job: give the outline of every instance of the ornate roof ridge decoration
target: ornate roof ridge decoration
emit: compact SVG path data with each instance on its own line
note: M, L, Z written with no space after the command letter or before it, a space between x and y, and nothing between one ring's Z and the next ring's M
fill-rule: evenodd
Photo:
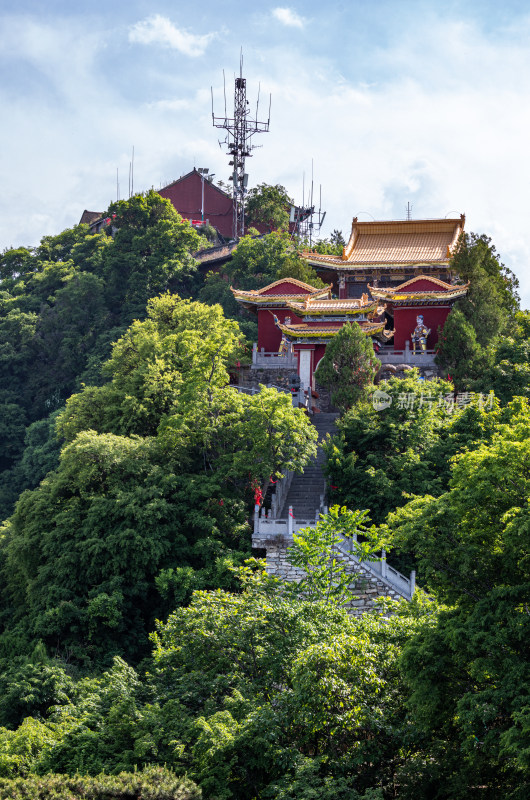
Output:
M410 300L436 300L440 301L456 299L465 295L469 287L469 283L457 285L447 283L438 279L424 275L420 275L413 278L396 287L373 287L368 284L368 288L374 299L390 302ZM439 291L434 289L426 290L412 290L406 291L407 287L420 280L426 280L440 287Z
M257 291L248 291L235 289L230 287L235 299L240 302L244 302L256 305L263 305L269 303L280 303L285 304L291 301L295 302L300 300L304 300L310 296L316 299L328 297L331 293L331 288L328 286L322 289L315 290L310 294L271 294L267 295L261 294Z
M365 266L420 265L444 265L448 263L465 225L465 214L457 218L441 219L374 221L360 222L356 216L353 220L350 238L343 250L342 256L333 256L305 250L302 255L306 261L314 265L350 268Z

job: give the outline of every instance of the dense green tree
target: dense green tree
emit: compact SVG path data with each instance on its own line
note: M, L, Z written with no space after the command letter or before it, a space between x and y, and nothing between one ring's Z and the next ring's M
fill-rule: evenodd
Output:
M480 345L477 340L475 329L471 323L458 308L454 308L449 315L445 324L438 343L437 362L448 372L448 376L459 389L469 389L483 373L492 354Z
M470 284L467 294L456 302L456 306L473 325L479 345L484 347L493 341L498 334L508 329L519 306L518 281L514 274L500 262L499 257L488 236L471 233L462 235L451 261L451 271L462 281Z
M438 776L446 776L432 797L462 800L481 785L485 797L523 798L530 789L530 770L526 756L530 743L528 722L529 640L530 628L528 567L530 428L530 417L527 402L515 399L498 422L491 440L455 458L448 490L438 498L428 496L415 499L389 517L389 527L396 541L413 549L428 585L440 598L453 606L442 612L437 626L408 645L404 666L412 691L411 705L430 740L433 755L443 749L446 761L438 767Z
M327 467L332 499L351 508L367 508L377 525L383 522L388 513L407 502L408 494L425 494L438 495L446 489L450 474L450 457L491 437L500 411L492 396L461 394L455 398L452 385L443 380L423 381L415 371L405 378L393 378L380 384L367 401L352 407L338 422L340 435L327 445Z
M30 717L37 720L44 720L52 706L69 704L76 697L77 691L74 681L62 666L47 657L43 644L39 642L31 655L27 658L19 658L10 663L0 675L0 725L10 728L14 728L21 724L25 718Z
M235 322L224 319L220 306L209 306L166 294L149 302L147 319L142 322L135 321L113 347L112 354L102 371L109 381L101 387L87 387L80 393L69 398L66 410L59 423L59 430L70 442L78 431L90 429L121 434L155 435L164 416L173 413L179 405L186 406L188 400L192 405L198 394L228 384L228 367L231 360L235 360L239 351L240 332Z
M252 226L259 224L267 226L270 232L280 229L286 229L289 223L289 211L294 202L289 196L285 188L278 184L274 186L262 183L248 191L245 203L245 210L246 224Z
M12 512L16 500L22 491L36 487L48 472L56 468L59 462L60 442L55 429L55 424L58 412L54 412L49 417L32 423L24 429L24 441L22 455L16 463L0 474L0 520L6 519ZM16 424L20 425L24 420L24 409L17 406ZM5 445L12 445L15 438L12 431L6 432ZM4 425L8 422L4 419Z
M244 289L253 289L260 288L279 279L291 277L300 280L318 288L324 285L317 276L315 272L301 257L297 248L287 233L283 232L274 232L264 236L258 237L247 235L240 240L228 266L227 271L234 286Z
M345 411L364 397L381 364L375 356L372 340L363 333L359 324L354 322L343 326L327 345L325 354L319 363L315 375L316 381L331 391L332 403Z
M41 408L53 411L62 404L71 391L87 363L87 353L91 352L98 338L108 325L109 312L105 303L103 279L89 273L80 272L73 275L55 294L52 304L44 306L40 313L36 328L36 357L41 368L28 377L28 384L34 399L34 417Z
M24 417L31 406L31 393L28 385L29 371L29 365L34 362L36 354L36 337L37 315L31 312L23 312L17 307L15 299L6 293L0 293L0 383L3 402L13 402L20 406ZM9 435L1 437L5 448L12 448Z
M197 269L192 253L208 242L198 235L189 222L182 219L170 203L153 190L144 195L137 195L129 200L111 204L108 211L113 231L113 246L107 250L103 265L103 273L111 303L121 307L120 323L129 323L134 319L144 315L147 301L165 290L176 291L189 295L197 286Z
M83 383L100 384L106 381L100 370L110 354L112 342L121 336L133 318L144 319L148 298L165 291L177 289L188 295L197 289L201 282L192 253L208 242L183 220L169 203L153 191L113 205L108 212L108 224L102 233L93 235L86 225L78 225L55 236L45 236L38 247L7 250L0 255L0 382L2 389L0 404L5 404L0 441L0 468L2 475L0 494L0 516L4 517L12 510L14 499L24 486L19 479L25 426L42 419L63 406L66 399Z
M168 612L174 602L184 601L194 588L230 583L229 565L248 554L250 544L246 522L254 481L263 485L286 469L300 469L314 453L316 433L302 412L293 408L290 396L268 388L254 396L242 395L228 385L228 367L240 344L236 322L224 319L219 306L209 306L166 295L150 301L147 320L134 323L116 344L104 370L109 380L100 387L87 387L70 399L58 422L59 433L66 441L57 470L49 474L36 490L22 494L0 545L5 585L0 608L7 631L0 638L0 656L8 657L14 636L18 636L22 653L36 637L77 661L105 660L117 652L139 657L138 647L156 617Z
M127 773L123 772L114 775L100 774L93 777L83 776L48 775L43 777L31 776L26 778L0 779L0 796L18 800L47 800L50 796L57 800L133 800L140 797L144 800L200 800L201 793L198 787L185 777L177 777L167 769L160 767L153 767L140 772Z
M506 335L501 337L497 345L493 348L489 362L473 383L473 388L478 391L492 390L502 403L507 403L516 396L525 397L530 397L530 312L518 312L515 316L515 326L510 336Z
M365 791L382 785L388 791L403 760L399 751L407 736L404 709L397 701L400 680L396 662L403 642L421 623L422 615L386 621L376 616L356 621L336 606L317 601L294 600L270 590L268 580L253 579L240 596L223 593L197 593L188 608L177 611L159 631L155 640L155 684L164 689L164 704L174 709L182 766L189 764L194 778L201 784L206 797L242 798L288 796L288 787L297 782L301 797L330 796L333 788L352 798L362 797Z
M26 272L28 262L30 262L32 256L32 252L30 248L21 247L19 248L6 248L0 256L0 287L2 291L12 291L16 285L22 274Z
M443 330L443 335L439 340L437 352L437 363L452 376L458 389L469 389L491 358L490 349L497 344L498 338L511 330L519 300L517 293L518 282L513 273L500 262L494 246L488 236L470 233L462 235L451 261L451 271L460 281L470 284L466 297L457 300Z
M232 292L228 275L222 275L215 272L211 271L206 274L203 285L198 294L197 299L209 305L216 304L221 305L225 316L237 321L240 329L250 343L258 340L258 327L256 315L246 310L236 301Z
M334 229L328 239L320 239L312 243L311 248L309 248L309 241L305 240L303 243L304 249L310 249L313 251L324 254L336 255L341 256L346 243L341 231Z

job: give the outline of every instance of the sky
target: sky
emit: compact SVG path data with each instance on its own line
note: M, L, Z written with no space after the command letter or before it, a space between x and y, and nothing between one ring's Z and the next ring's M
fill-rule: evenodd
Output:
M225 73L228 111L232 109L234 82L242 49L248 99L253 115L260 86L259 119L268 118L268 95L272 95L270 130L253 138L258 147L247 161L249 185L282 184L297 203L306 202L313 169L315 198L321 193L326 215L322 237L339 228L347 240L353 219L403 219L409 202L415 219L466 215L466 230L490 236L504 264L518 275L523 307L530 307L530 253L528 195L530 184L530 2L517 0L444 0L363 0L247 3L234 1L122 0L92 6L73 0L0 0L0 248L37 245L41 238L77 224L84 209L103 211L117 196L117 170L121 199L128 197L131 154L134 146L134 190L156 189L197 167L206 167L225 183L230 173L226 148L218 146L223 133L212 126L211 88L216 114L224 114L223 77Z

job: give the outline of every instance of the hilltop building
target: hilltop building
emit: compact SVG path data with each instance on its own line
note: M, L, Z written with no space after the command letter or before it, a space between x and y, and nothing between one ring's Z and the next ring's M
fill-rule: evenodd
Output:
M378 357L383 364L405 364L434 368L434 351L438 338L438 330L442 328L454 302L467 293L468 285L456 284L457 277L451 274L450 259L464 226L464 216L459 219L360 223L354 218L350 240L341 257L309 253L304 254L305 259L331 283L321 290L292 279L281 280L255 291L232 290L236 300L258 316L258 339L252 362L255 368L296 368L302 385L307 392L315 389L314 374L329 342L345 324L356 321L366 335L371 337Z
M233 201L232 196L228 194L205 175L195 169L158 191L161 196L169 200L182 217L198 225L208 222L226 239L232 238L233 213Z

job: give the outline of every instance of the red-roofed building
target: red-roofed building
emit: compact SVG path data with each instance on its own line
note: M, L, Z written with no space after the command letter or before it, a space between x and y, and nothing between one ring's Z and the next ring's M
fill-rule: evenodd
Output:
M195 169L158 191L161 196L169 200L182 217L193 222L208 222L219 231L222 236L228 239L232 238L233 212L233 204L232 197Z

